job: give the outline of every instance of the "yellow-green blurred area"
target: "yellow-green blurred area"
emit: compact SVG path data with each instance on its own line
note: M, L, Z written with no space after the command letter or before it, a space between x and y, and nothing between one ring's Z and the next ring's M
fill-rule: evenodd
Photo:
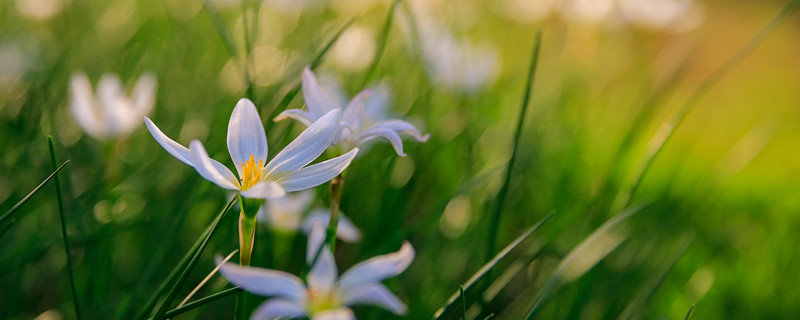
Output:
M375 255L396 251L405 239L414 245L417 256L408 271L385 282L409 308L408 319L427 319L486 262L487 232L511 153L536 30L542 30L541 55L501 218L496 251L552 211L554 216L501 262L484 284L466 296L470 319L519 319L560 269L565 273L537 316L542 319L682 319L694 303L693 319L780 319L799 314L800 169L800 15L791 15L700 97L678 127L673 127L682 109L710 76L782 11L789 1L650 1L687 3L690 7L664 22L657 7L635 11L626 0L399 1L383 49L380 41L392 0L268 0L261 2L182 0L9 0L0 2L0 211L5 213L51 173L46 137L53 135L58 161L71 160L61 174L78 296L86 319L132 319L231 196L164 151L142 125L129 136L100 141L84 133L69 113L69 76L82 69L95 84L105 72L117 73L129 91L141 73L151 71L159 78L155 106L149 116L167 134L182 144L202 140L211 156L232 169L225 142L228 119L238 98L252 97L264 120L272 156L302 131L302 127L268 118L299 82L301 71L348 20L355 19L326 53L315 71L323 82L338 83L347 97L372 86L388 89L391 114L410 120L432 136L427 143L405 140L406 157L398 157L388 143L377 142L362 151L347 171L341 209L365 233L362 242L335 246L339 271ZM54 187L48 184L0 227L0 319L75 319ZM269 249L277 253L275 267L296 274L302 269L305 237L272 233L262 225L257 232L253 264L258 266ZM238 247L236 214L228 214L178 295L181 300L214 268L214 254L226 255ZM569 253L611 217L630 206L643 206L640 212L590 244L561 269ZM233 319L234 297L226 297L176 317L184 319ZM355 307L359 320L397 317L376 307ZM231 286L217 275L193 298L197 299ZM666 136L670 136L636 185L643 166ZM328 204L327 186L317 187L318 205ZM303 108L302 92L287 107Z

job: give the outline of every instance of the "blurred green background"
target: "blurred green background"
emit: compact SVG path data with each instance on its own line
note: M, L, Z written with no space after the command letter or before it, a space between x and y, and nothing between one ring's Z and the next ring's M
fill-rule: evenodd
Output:
M142 126L130 136L102 142L84 134L69 114L69 76L83 69L95 83L104 72L118 73L129 89L141 73L150 70L158 76L157 102L150 116L166 134L185 144L194 138L204 142L211 156L228 165L225 133L230 113L238 99L252 94L266 124L272 156L303 128L268 118L285 94L298 83L301 70L348 19L356 19L326 54L316 72L322 78L335 79L349 97L366 87L388 87L391 113L411 120L433 136L426 144L405 141L406 158L398 157L387 143L377 143L361 154L349 168L341 208L365 232L362 243L336 245L339 270L375 255L396 251L407 238L418 252L409 270L386 283L409 307L408 319L428 319L486 260L487 228L510 156L535 32L543 30L541 56L501 219L498 243L502 247L551 211L556 214L497 267L488 290L469 295L470 317L519 318L570 251L619 210L614 198L629 188L650 147L649 142L708 76L782 10L787 1L688 1L690 8L663 24L646 9L638 16L624 10L626 1L411 1L398 4L382 56L368 79L368 70L381 48L380 38L391 0L271 1L243 4L234 0L217 0L209 10L201 0L12 0L0 2L0 212L6 212L51 172L45 136L54 136L58 161L72 160L61 173L77 288L86 319L131 319L232 195L224 192L164 151ZM800 218L800 41L800 17L793 15L725 76L694 107L650 167L629 203L649 205L576 259L603 259L592 269L565 280L539 313L539 318L615 319L632 307L640 318L682 319L695 302L694 319L794 318L800 311L800 281L797 277ZM0 228L0 319L74 319L74 314L54 188L49 184ZM214 267L213 256L237 249L236 214L228 214L181 291L181 299ZM305 241L300 237L278 237L273 244L256 238L254 265L259 265L259 251L281 247L296 254L278 258L278 267L297 274ZM177 318L232 319L234 297L226 297ZM373 307L356 307L356 315L363 319L392 318L392 314ZM224 279L214 278L196 297L204 296L229 286ZM212 17L217 12L232 41L229 49ZM319 186L317 203L327 204L327 187ZM245 22L255 30L246 52ZM250 94L242 69L247 68L254 88ZM303 107L301 94L288 107ZM258 236L270 232L261 225Z

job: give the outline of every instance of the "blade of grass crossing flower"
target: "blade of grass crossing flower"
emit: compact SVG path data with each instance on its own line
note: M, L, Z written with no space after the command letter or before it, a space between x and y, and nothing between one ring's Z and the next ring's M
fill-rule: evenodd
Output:
M228 203L228 204L220 213L211 224L210 231L202 241L200 245L194 253L180 274L175 283L167 294L165 299L156 311L154 318L157 319L164 319L166 312L176 296L180 288L199 259L200 256L204 250L222 218L229 210L233 205L235 198Z
M318 67L327 53L338 40L343 33L354 23L357 17L352 17L339 28L336 32L322 47L309 64L309 68L313 71ZM266 119L273 119L289 105L301 90L301 83L298 82L283 96L271 113ZM268 103L268 101L263 101L262 104Z
M203 286L217 273L221 265L221 264L215 267L192 291L179 303L178 307L184 306L193 296ZM223 259L222 264L228 261L240 250L236 249Z
M622 312L618 319L621 320L630 320L640 318L640 314L646 303L661 285L668 274L684 254L694 240L694 236L690 234L684 234L679 241L677 248L670 257L667 263L662 265L643 287L640 291Z
M685 317L685 320L689 320L694 309L696 305L696 304L693 303L690 307Z
M167 289L188 265L197 252L201 251L204 244L216 227L217 223L222 217L233 205L238 198L238 196L234 196L220 212L215 219L200 236L174 269L171 272L158 288L153 296L148 301L143 309L135 319L145 319Z
M688 115L713 86L766 39L772 32L800 7L800 0L794 0L789 3L752 38L709 75L691 94L674 116L664 122L648 143L641 164L637 168L634 175L633 182L621 190L614 201L611 212L618 211L627 207L653 163L664 147L671 139L675 132L682 124Z
M395 11L400 1L401 0L394 0L390 8L386 18L379 38L378 39L378 48L371 64L360 87L358 88L362 89L366 86L369 81L374 73L386 47Z
M541 43L541 33L539 30L535 37L527 79L514 137L513 147L511 156L506 167L506 174L501 188L495 200L495 209L492 213L489 226L486 251L486 261L494 254L496 239L503 207L508 191L512 174L513 165L516 159L520 140L534 81Z
M622 242L624 237L614 230L618 226L646 206L648 204L641 204L630 208L616 215L607 221L592 233L565 257L558 265L528 309L524 318L529 320L534 319L544 305L560 284L577 279L590 269L610 253Z
M474 287L481 280L496 266L498 262L506 256L515 248L547 221L555 214L551 213L530 227L521 234L513 241L509 244L488 262L481 267L475 274L473 274L462 287L464 291L468 291ZM458 307L461 290L459 290L452 295L448 300L434 315L434 319L447 319Z
M0 226L8 219L25 203L45 185L45 184L56 176L58 172L62 170L71 160L66 160L36 187L31 191L22 199L18 202L10 209L0 217Z
M83 318L80 306L79 297L76 289L73 270L74 269L73 265L69 239L67 231L62 192L58 175L59 168L57 165L52 137L48 135L48 144L51 163L51 167L54 172L54 176L53 177L56 191L61 223L61 228L65 252L67 260L68 271L76 316L79 320Z

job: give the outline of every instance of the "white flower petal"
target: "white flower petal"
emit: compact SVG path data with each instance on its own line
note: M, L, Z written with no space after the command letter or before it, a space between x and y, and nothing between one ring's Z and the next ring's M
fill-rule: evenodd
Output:
M298 318L306 316L306 312L304 308L293 302L285 299L275 298L277 299L271 299L263 303L255 310L253 312L250 319L253 320L263 320L286 319Z
M96 138L103 138L104 134L102 130L102 126L94 109L95 98L93 92L90 81L85 73L81 72L77 72L71 75L70 82L70 110L74 119L80 127L90 135Z
M342 292L343 296L342 304L349 306L359 304L377 305L398 315L404 315L407 311L407 307L386 287L379 283L374 283L359 287L352 291L348 292Z
M302 89L306 104L310 113L317 118L321 117L335 108L330 99L325 94L318 82L315 76L308 66L304 68L302 75Z
M252 186L248 189L240 192L241 195L246 198L269 199L279 198L285 196L286 192L281 185L275 182L269 181L261 181Z
M352 243L360 241L362 236L360 230L355 226L351 220L347 218L344 214L340 212L337 227L336 237L346 242ZM321 208L317 208L311 212L307 218L303 222L303 229L305 233L309 233L314 223L320 223L324 226L327 226L329 222L330 213L329 209Z
M265 167L267 176L279 177L283 175L291 173L307 165L321 155L342 129L340 125L340 109L335 109L326 114L302 132L299 136L276 155ZM295 191L300 189L290 190L286 191Z
M415 126L408 122L400 120L389 120L375 123L371 128L386 128L394 131L400 133L409 135L413 137L417 140L421 142L426 142L430 138L430 134L423 135Z
M326 235L326 231L325 224L319 223L321 222L317 222L312 224L308 233L308 240L306 256L306 263L312 263L320 246L322 246L325 240Z
M257 165L259 161L263 161L262 165L266 163L268 150L265 130L255 106L249 99L243 98L238 101L231 115L228 126L227 141L229 152L240 177L242 177L242 165L249 161L252 154Z
M190 166L195 167L191 160L189 149L171 139L162 132L148 117L144 117L145 123L152 136L166 151L181 161ZM226 178L236 182L235 176L221 163L211 158L212 163L217 170L222 173L228 175Z
M348 308L342 308L325 311L315 314L310 320L354 320L356 319L352 311Z
M223 172L219 170L222 168L215 166L212 160L208 155L202 144L196 140L190 142L190 150L191 162L198 173L204 178L212 182L225 189L234 190L239 190L240 188L239 184L232 172L225 167Z
M387 278L403 273L413 260L415 255L413 247L406 241L398 252L375 257L354 266L344 273L340 279L339 286L341 292L345 292L354 291L361 286L375 283Z
M314 187L329 181L334 178L346 169L355 157L359 149L356 148L341 156L318 163L301 169L291 173L278 182L289 192L297 191Z
M244 290L258 295L285 298L299 305L303 305L306 301L306 288L301 279L291 274L285 272L255 267L245 267L230 263L223 263L220 267L220 273L233 284L239 286ZM221 263L221 257L217 257L217 263Z
M151 111L155 103L155 94L157 86L157 77L152 72L146 72L141 74L133 88L131 94L131 99L139 117L146 115Z
M383 138L389 141L396 152L399 156L405 157L406 155L403 151L403 144L401 138L398 133L390 129L386 128L376 127L378 128L373 127L361 133L355 141L355 145L359 146L364 144L369 141L375 138Z
M362 91L353 98L348 104L344 110L342 117L342 121L346 123L352 131L357 132L364 126L366 121L365 102L372 94L372 90L368 89Z
M124 90L121 81L117 75L112 73L107 73L102 75L97 84L97 97L100 103L108 111L113 111L115 109L110 106L115 106L118 102L120 98L124 96Z
M302 124L307 127L311 125L314 121L318 119L318 117L314 117L310 112L304 110L298 109L290 109L282 112L273 120L276 121L281 121L289 118L294 119L298 121Z
M327 245L324 246L316 262L312 267L306 279L308 283L309 290L312 290L316 292L325 293L330 292L338 277L338 270L332 253Z

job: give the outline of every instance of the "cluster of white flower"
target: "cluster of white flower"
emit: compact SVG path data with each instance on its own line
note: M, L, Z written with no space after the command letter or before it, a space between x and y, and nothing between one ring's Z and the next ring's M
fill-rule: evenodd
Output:
M331 249L325 243L325 228L331 220L338 221L336 235L345 242L360 241L361 233L351 220L343 216L331 219L329 210L321 208L314 209L304 218L314 199L314 194L310 189L337 178L350 165L362 145L376 138L383 138L389 141L398 155L405 156L400 134L406 134L422 142L430 138L408 122L400 120L384 120L386 115L374 115L384 109L381 104L370 103L368 97L372 91L366 90L360 93L345 106L337 105L337 100L327 95L310 69L305 68L302 77L302 88L308 110L293 109L284 111L274 121L293 118L308 128L269 161L267 141L264 125L254 104L249 99L241 99L234 108L228 124L227 141L228 150L236 169L235 173L222 163L210 158L201 141L191 140L188 148L169 138L146 115L152 108L155 97L156 77L148 73L142 76L134 87L131 99L125 94L120 80L114 75L103 75L98 85L96 98L85 73L75 73L71 80L71 109L76 122L91 136L102 139L127 136L140 125L142 119L155 140L170 154L193 168L204 178L222 188L239 192L241 212L240 220L240 266L221 261L221 273L231 282L252 293L272 297L253 313L252 319L279 319L308 316L313 319L354 319L353 313L347 306L358 304L377 305L397 314L405 314L406 306L379 281L405 271L414 258L414 249L406 242L398 252L374 258L353 267L339 278ZM307 257L310 270L305 283L299 278L286 272L249 267L256 217L277 231L294 232L301 229L309 236ZM312 165L328 148L332 148L340 155Z

